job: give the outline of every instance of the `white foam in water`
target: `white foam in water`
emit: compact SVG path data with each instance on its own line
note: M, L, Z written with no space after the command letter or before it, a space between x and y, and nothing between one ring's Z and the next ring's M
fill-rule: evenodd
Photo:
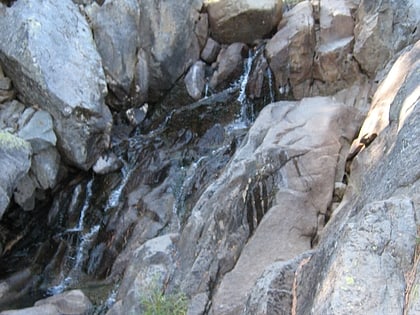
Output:
M123 190L125 187L132 171L132 169L128 169L130 168L126 162L124 166L121 170L122 174L122 179L120 183L116 189L112 191L110 195L108 200L107 205L104 211L105 211L106 213L109 208L117 207L120 202L121 197Z
M86 212L90 205L90 203L92 196L92 189L93 177L88 183L86 187L86 196L85 201L80 214L77 226L73 228L69 229L67 229L67 232L76 232L83 231L84 227L84 220Z
M66 277L64 277L58 285L52 287L47 289L47 295L55 295L61 293L71 285L77 281L77 276L80 274L81 270L80 270L87 253L86 253L88 245L94 240L94 236L96 236L100 229L100 225L99 224L92 227L89 232L81 236L79 245L76 251L76 257L68 257L69 260L75 259L75 262L72 268Z

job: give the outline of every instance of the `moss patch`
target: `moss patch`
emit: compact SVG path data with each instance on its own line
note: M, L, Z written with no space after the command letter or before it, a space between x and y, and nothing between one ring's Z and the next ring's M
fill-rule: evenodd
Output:
M31 146L30 143L22 139L7 132L0 132L0 148L5 149L22 149L31 150Z

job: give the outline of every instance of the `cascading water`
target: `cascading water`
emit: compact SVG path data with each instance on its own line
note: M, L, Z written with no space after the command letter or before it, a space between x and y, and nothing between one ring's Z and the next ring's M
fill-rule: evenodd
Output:
M118 291L121 274L111 271L115 259L124 248L134 231L140 234L150 227L143 241L168 232L180 232L188 219L190 211L208 184L215 180L220 172L228 162L255 119L257 109L253 100L246 94L256 58L260 58L262 49L255 50L251 49L248 57L244 62L243 72L239 80L229 88L220 92L210 94L207 85L204 98L192 104L176 107L170 107L167 113L153 120L148 129L139 127L120 141L113 144L113 150L123 163L121 171L106 175L96 175L87 180L87 173L67 185L67 193L57 194L49 215L50 225L55 234L45 241L45 248L53 248L54 253L48 253L50 261L42 265L43 275L42 290L48 295L53 295L71 288L83 287L89 281L106 281L107 292L96 303L102 315L114 302ZM271 71L263 69L267 79L265 88L271 92L265 103L274 101L272 86ZM128 194L134 190L138 191L137 201L133 206L133 213L128 211ZM39 255L44 256L41 250Z

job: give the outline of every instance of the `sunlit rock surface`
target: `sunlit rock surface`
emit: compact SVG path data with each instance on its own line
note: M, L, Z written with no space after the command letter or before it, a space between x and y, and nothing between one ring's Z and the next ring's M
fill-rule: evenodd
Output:
M0 60L8 77L13 80L16 89L27 104L36 105L50 113L54 120L54 127L58 139L57 144L61 152L68 161L82 169L89 169L104 148L109 145L109 135L111 127L111 117L109 109L104 105L104 98L107 92L106 84L101 62L95 46L89 26L75 4L70 1L34 1L22 0L14 3L11 7L0 6Z

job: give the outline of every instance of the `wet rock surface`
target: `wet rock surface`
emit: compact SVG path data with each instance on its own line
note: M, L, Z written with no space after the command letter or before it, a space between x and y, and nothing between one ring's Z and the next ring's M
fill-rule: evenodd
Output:
M145 312L153 294L163 298L174 296L187 300L187 314L302 314L397 313L416 314L420 308L416 293L419 280L419 176L418 145L419 55L417 2L309 1L284 6L283 19L272 24L268 33L260 33L263 12L232 16L225 26L249 17L252 41L225 42L218 35L243 36L249 29L220 29L211 7L224 7L223 15L247 3L187 1L66 1L62 2L17 0L5 5L0 2L0 27L11 29L4 20L23 26L12 34L31 34L32 44L45 33L56 42L23 60L11 59L0 44L0 108L0 129L15 143L25 143L26 152L13 152L0 142L0 152L6 152L6 166L0 225L0 310L8 314L55 314L60 313L121 314ZM101 107L106 103L112 110L112 128L101 130L98 142L109 138L103 146L88 145L96 152L93 160L82 166L69 159L63 150L61 127L70 126L87 137L96 136L85 119L105 122ZM75 92L90 109L79 111L77 124L67 124L50 108L60 94L68 103ZM79 81L68 89L45 93L32 82L54 65L54 82L43 89L66 85L71 68ZM48 55L55 46L59 56L75 57L58 48L71 47L76 42L89 48L69 62ZM37 103L26 95L28 87L35 91ZM11 47L27 47L19 42L10 37ZM85 74L76 71L75 60L93 62L78 64ZM373 64L367 58L374 51L376 55ZM40 8L28 19L29 10ZM60 14L48 14L61 7ZM15 158L23 153L24 161Z

